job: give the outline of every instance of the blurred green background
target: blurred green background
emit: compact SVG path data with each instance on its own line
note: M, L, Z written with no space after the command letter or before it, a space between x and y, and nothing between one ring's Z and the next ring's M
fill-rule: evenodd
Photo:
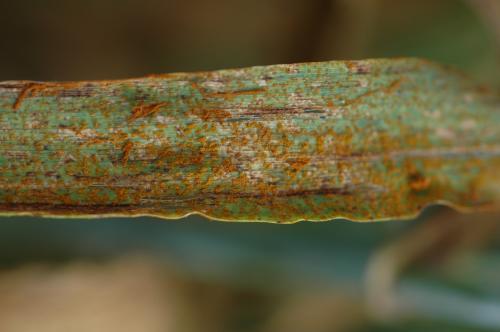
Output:
M461 216L444 207L432 207L416 220L365 224L340 221L288 225L219 223L192 216L176 222L147 218L88 220L62 220L20 217L0 217L0 331L321 331L499 331L500 327L500 220L497 214ZM1 30L0 80L88 80L136 77L154 73L207 70L279 63L383 57L423 57L456 67L480 82L500 89L500 0L433 0L411 1L389 0L77 0L0 0Z

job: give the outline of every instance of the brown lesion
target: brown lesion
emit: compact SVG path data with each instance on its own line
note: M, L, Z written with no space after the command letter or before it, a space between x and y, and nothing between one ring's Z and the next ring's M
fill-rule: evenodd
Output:
M250 89L246 89L227 91L221 91L206 93L205 95L209 97L220 97L228 100L240 95L252 95L264 93L267 90L263 88L254 88Z
M302 197L313 196L346 195L352 195L353 193L352 189L348 186L344 186L340 187L327 187L307 189L295 189L279 190L266 193L231 193L226 195L238 198L243 198L247 197L254 198L285 197Z
M221 109L212 109L196 108L191 111L194 115L200 118L201 120L206 121L223 121L226 119L231 117L231 112Z
M408 173L408 184L411 190L417 192L425 191L426 190L430 187L431 183L431 179L416 171Z
M32 92L37 89L40 85L40 84L33 82L31 82L24 85L21 90L12 107L16 111L21 105L25 98Z
M297 172L304 168L310 161L311 158L307 157L297 157L288 161L288 163L291 168L294 172Z
M348 68L350 72L350 73L357 74L369 74L371 70L370 65L365 61L346 61L345 64Z
M132 121L136 120L140 118L146 117L156 113L163 107L167 105L166 101L161 103L147 104L149 105L143 104L142 104L133 108L132 113L129 118L128 121Z
M21 90L18 95L12 107L15 111L20 108L24 100L37 92L43 91L45 95L60 97L90 97L94 91L95 87L93 83L89 82L83 84L79 82L28 82L24 81L10 86L2 84L1 88L13 88ZM103 85L108 84L103 81Z
M346 105L352 105L356 104L360 102L365 98L373 95L380 92L387 94L391 94L395 92L400 86L402 84L403 80L402 78L395 80L388 85L384 87L378 89L370 90L352 99L346 100L347 101L343 104Z
M205 98L222 98L226 100L230 100L238 96L243 95L254 95L264 93L268 90L262 87L245 87L228 90L216 91L200 86L200 82L192 81L190 86L197 91Z
M122 162L123 164L127 164L128 161L130 156L131 151L133 147L133 143L131 141L127 141L122 148Z

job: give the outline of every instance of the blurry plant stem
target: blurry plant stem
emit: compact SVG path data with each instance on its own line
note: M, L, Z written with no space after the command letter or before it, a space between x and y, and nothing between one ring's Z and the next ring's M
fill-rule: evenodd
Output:
M309 2L308 15L304 15L304 21L296 32L292 34L291 47L286 53L292 55L290 61L294 62L318 60L331 60L334 53L337 58L361 58L365 54L365 50L371 39L377 12L377 0L316 0Z
M326 58L331 54L337 54L339 58L362 58L366 56L368 48L373 39L373 35L378 18L380 3L376 0L337 0L335 2L339 10L344 15L339 15L340 24L335 25L331 24L328 25L321 43L318 47L320 54Z
M478 326L500 328L500 303L496 302L492 303L467 297L461 294L440 289L435 289L430 285L426 285L404 282L403 274L410 268L423 263L438 263L442 264L466 250L487 244L495 232L499 225L494 215L461 216L451 211L446 211L433 216L423 223L410 230L407 234L377 251L370 260L367 270L365 283L366 291L366 302L368 311L375 319L385 321L411 316L416 316L437 319L448 319Z

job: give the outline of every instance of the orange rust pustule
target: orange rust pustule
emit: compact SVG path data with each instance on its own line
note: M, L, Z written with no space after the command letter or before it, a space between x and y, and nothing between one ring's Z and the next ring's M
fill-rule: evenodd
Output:
M137 119L149 116L159 111L163 107L167 105L166 101L161 103L157 103L146 105L144 104L134 107L130 116L128 120L129 122L132 121L137 120Z
M79 82L60 82L56 83L42 82L26 82L17 97L12 107L15 110L19 109L25 99L29 97L35 93L43 91L45 95L53 95L57 96L66 95L68 96L78 94L74 92L82 93L78 90L83 85ZM76 89L71 93L67 92L71 89ZM51 88L55 89L52 91L45 91ZM102 84L106 84L104 81Z
M30 82L25 85L22 89L15 101L12 107L16 111L20 106L26 97L33 91L37 90L37 88L40 89L40 83Z
M125 164L128 162L131 151L133 147L133 143L131 141L127 141L124 145L122 149L122 163Z
M202 120L205 121L222 121L226 119L227 118L231 117L231 112L227 111L228 110L216 109L212 109L196 108L191 111L191 112Z

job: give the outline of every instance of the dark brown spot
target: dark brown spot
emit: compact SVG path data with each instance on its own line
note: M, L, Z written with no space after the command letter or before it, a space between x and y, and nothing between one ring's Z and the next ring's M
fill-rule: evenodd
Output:
M411 190L419 192L428 189L431 183L431 180L422 175L421 173L417 172L413 172L408 175L408 183L411 189Z

